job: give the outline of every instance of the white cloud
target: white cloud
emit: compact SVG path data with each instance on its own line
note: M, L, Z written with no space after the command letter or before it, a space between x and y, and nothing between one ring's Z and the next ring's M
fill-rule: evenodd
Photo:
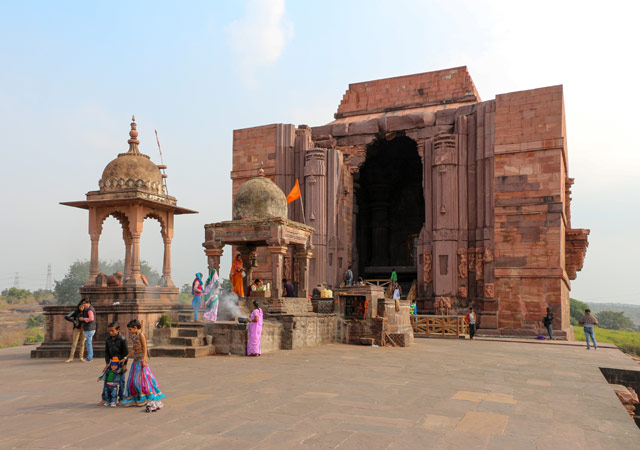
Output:
M249 85L255 84L255 72L261 67L274 63L279 59L286 44L293 36L293 24L285 18L285 0L247 0L245 4L245 14L241 19L231 22L227 29L230 45L237 70L245 83Z

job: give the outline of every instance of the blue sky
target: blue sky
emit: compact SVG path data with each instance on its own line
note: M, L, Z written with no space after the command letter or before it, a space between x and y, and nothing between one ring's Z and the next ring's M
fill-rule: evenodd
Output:
M8 2L0 2L0 153L0 186L4 198L3 219L0 223L0 288L12 285L17 271L22 288L44 288L47 266L51 262L54 279L61 279L72 261L90 256L86 212L58 205L60 201L80 200L88 190L95 190L105 164L125 149L131 114L136 114L142 150L159 163L153 130L158 129L168 170L168 188L183 206L201 211L198 215L177 217L173 251L173 271L176 284L189 282L194 272L204 270L206 262L201 246L204 224L229 219L231 208L231 142L233 129L276 122L315 125L329 123L349 83L466 65L484 101L502 93L557 84L564 84L571 177L575 177L572 213L573 226L592 229L585 267L573 284L572 296L588 301L616 301L640 304L635 283L638 250L640 141L635 118L638 101L635 18L638 7L628 2L574 2L444 1L250 1L230 2ZM147 220L142 238L142 257L160 269L163 254L158 224ZM105 259L121 259L124 250L116 220L107 220L99 253Z

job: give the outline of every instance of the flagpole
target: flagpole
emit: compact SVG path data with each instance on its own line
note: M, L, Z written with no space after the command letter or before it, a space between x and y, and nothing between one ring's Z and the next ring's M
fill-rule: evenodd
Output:
M301 208L303 218L303 222L306 226L306 219L304 211L304 207L302 199L302 196L300 196L300 200Z

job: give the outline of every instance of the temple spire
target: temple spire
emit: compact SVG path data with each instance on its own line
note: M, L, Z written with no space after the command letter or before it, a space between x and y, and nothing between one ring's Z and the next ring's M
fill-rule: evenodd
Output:
M135 121L135 115L132 115L131 129L129 133L130 138L128 141L129 145L129 149L128 153L133 154L140 154L138 147L140 142L137 138L138 136L137 125Z

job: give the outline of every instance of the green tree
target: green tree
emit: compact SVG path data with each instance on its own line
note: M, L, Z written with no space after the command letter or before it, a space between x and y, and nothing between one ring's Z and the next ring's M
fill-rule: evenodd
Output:
M69 267L69 271L62 280L55 282L54 294L59 305L76 305L80 300L79 288L86 283L89 276L89 261L84 261L76 261ZM124 272L124 262L121 260L108 262L99 261L99 270L109 275L119 271ZM146 261L141 261L141 273L145 275L151 286L157 285L161 275L149 265Z
M26 325L27 328L31 328L44 327L45 325L45 318L43 314L39 314L35 315L31 315L27 320Z
M570 321L572 325L578 325L578 321L584 316L585 309L589 309L589 305L578 300L570 298Z
M629 329L634 329L633 322L629 318L625 316L623 312L606 311L602 311L596 314L600 327L608 329L616 330Z
M12 304L20 303L24 299L28 298L31 294L30 290L19 289L12 287L13 288L6 289L1 292L1 295L5 297L7 303Z

